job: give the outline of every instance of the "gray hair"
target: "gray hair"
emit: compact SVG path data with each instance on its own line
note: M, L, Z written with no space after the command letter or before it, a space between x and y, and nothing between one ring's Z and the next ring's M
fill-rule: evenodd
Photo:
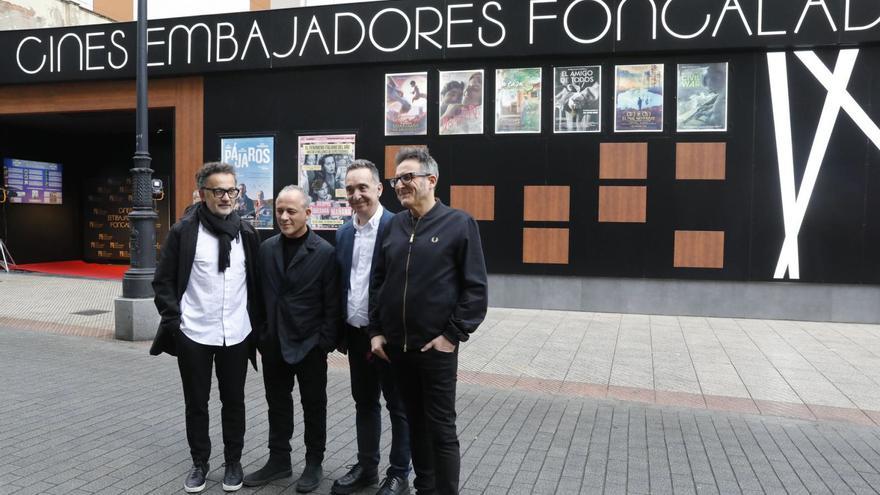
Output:
M437 163L430 154L428 148L424 147L404 147L396 154L395 163L398 167L403 161L410 160L415 160L419 162L421 172L430 174L439 179L439 167Z
M368 160L362 159L354 159L348 167L346 171L346 175L354 170L365 169L369 170L375 182L381 182L378 169L375 164Z
M221 162L207 162L198 171L195 176L197 186L200 190L205 187L205 183L208 177L215 174L230 174L236 176L235 168L229 164Z
M302 205L303 208L309 208L311 203L311 199L304 189L297 185L287 185L279 192L278 196L280 196L284 193L289 192L299 192L303 198Z

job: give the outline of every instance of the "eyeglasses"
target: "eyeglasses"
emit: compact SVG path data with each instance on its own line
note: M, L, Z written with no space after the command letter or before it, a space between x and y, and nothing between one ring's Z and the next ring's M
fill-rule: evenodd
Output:
M224 189L220 188L202 188L203 190L212 192L215 199L221 199L224 195L228 195L229 199L235 199L240 195L240 190L237 188Z
M406 173L399 176L388 179L388 181L393 189L395 188L398 182L402 181L405 184L409 184L417 177L427 177L433 175L429 173Z

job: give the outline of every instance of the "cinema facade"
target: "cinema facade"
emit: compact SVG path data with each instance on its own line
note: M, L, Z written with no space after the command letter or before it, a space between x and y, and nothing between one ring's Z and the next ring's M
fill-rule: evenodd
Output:
M378 163L386 178L393 174L393 154L402 145L426 145L440 164L439 198L479 219L490 277L492 306L663 314L781 318L880 323L880 102L880 7L872 0L480 0L469 1L397 0L375 3L256 12L154 21L149 28L151 148L156 176L166 177L167 198L160 203L160 237L191 201L195 170L205 161L228 159L261 182L254 221L265 221L264 237L272 234L272 217L258 213L285 184L300 183L318 195L321 154L365 158ZM125 261L126 244L101 229L126 227L124 185L133 152L135 25L128 23L0 33L0 150L4 159L63 164L61 204L7 204L7 243L19 262L77 259ZM332 240L334 222L345 218L345 200L328 184L318 208L319 233ZM257 156L269 156L259 177L247 169ZM401 207L387 186L382 203L395 212Z

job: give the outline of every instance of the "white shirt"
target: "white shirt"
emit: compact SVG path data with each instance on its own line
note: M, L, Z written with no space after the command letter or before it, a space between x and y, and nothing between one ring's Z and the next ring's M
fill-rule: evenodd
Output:
M370 274L374 250L380 221L384 211L380 204L377 210L367 223L362 226L358 224L357 215L353 219L353 225L355 232L347 307L347 324L356 327L366 327L369 322L368 310Z
M252 330L247 310L247 287L245 257L241 234L233 241L230 253L230 266L223 272L218 271L219 239L199 224L195 256L189 281L181 301L181 330L186 337L200 344L216 346L232 346L243 342Z

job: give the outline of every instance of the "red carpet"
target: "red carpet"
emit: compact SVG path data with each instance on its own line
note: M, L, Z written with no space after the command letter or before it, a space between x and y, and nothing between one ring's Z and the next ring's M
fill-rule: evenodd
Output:
M30 272L79 277L118 280L122 280L124 273L128 270L129 265L100 264L92 263L87 263L83 261L65 261L57 262L13 265L10 268L17 270Z

